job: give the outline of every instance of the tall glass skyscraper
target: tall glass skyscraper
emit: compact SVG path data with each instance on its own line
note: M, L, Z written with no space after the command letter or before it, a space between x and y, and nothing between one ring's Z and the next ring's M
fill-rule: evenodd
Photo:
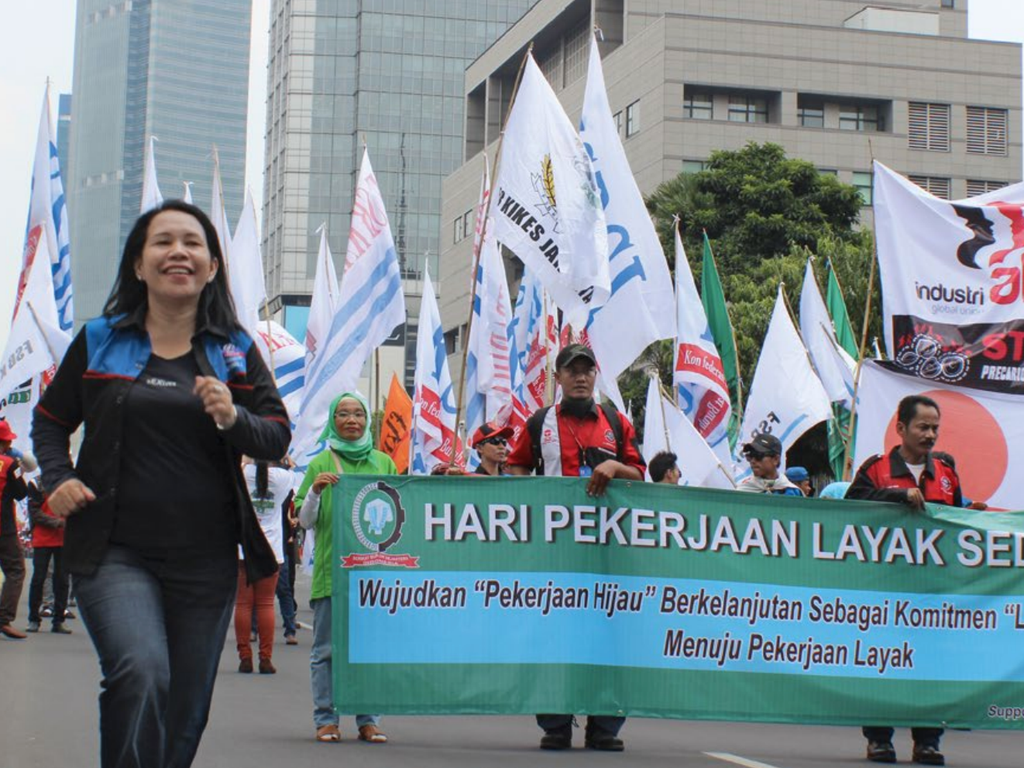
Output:
M240 215L243 199L251 14L251 0L78 0L73 82L74 107L68 168L64 169L71 227L71 249L77 323L99 314L111 286L125 238L139 212L145 149L149 136L157 136L156 157L161 190L166 198L183 196L183 181L192 181L195 203L209 211L211 190L213 145L218 147L226 208L232 223Z
M314 276L320 225L327 222L331 249L343 264L355 183L365 140L386 205L399 256L405 266L409 316L415 321L419 282L428 254L435 279L441 220L441 180L463 162L464 69L535 3L528 0L272 0L264 185L263 250L271 308L294 333L302 330ZM407 349L413 344L414 333L404 336Z

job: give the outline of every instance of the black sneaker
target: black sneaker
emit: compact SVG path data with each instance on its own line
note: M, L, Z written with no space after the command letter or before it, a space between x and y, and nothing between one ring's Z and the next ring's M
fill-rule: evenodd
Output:
M585 748L604 751L620 752L624 750L624 744L623 740L608 732L597 728L592 729L588 728L585 735Z
M936 746L915 744L913 750L912 758L915 763L941 766L945 765L944 755L940 752Z
M547 750L563 750L572 748L572 734L571 725L561 728L546 730L540 742L540 748Z
M896 753L892 742L883 742L869 741L867 747L866 757L868 761L883 763L893 763L897 762Z

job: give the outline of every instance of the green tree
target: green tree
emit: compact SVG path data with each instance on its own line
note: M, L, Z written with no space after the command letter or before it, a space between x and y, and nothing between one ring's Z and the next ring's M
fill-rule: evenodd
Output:
M646 201L670 263L674 268L674 219L678 215L684 244L698 286L701 272L702 232L706 230L714 250L737 342L745 393L752 378L780 281L794 310L798 307L806 259L813 254L820 287L824 288L826 258L830 258L842 285L856 334L860 337L872 250L871 234L857 227L862 204L857 188L840 182L834 175L820 173L811 162L788 157L779 145L750 143L738 151L714 151L705 170L692 174L682 174L660 186ZM656 362L664 382L671 383L672 343L662 342L649 348L642 359L620 378L620 389L640 424L648 380L645 369ZM877 281L868 338L880 332Z

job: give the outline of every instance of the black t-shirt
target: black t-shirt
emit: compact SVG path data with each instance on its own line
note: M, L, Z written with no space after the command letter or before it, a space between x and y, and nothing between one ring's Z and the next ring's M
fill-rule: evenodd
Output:
M15 501L22 499L26 496L26 486L19 469L18 464L14 462L8 469L4 481L2 494L0 494L0 536L9 537L15 536L17 532L15 509Z
M231 503L232 476L223 442L211 417L205 413L200 398L193 393L195 377L201 373L191 352L169 361L152 354L146 366L129 391L124 403L125 413L115 520L111 541L151 552L188 550L192 553L223 551L238 541L236 516Z

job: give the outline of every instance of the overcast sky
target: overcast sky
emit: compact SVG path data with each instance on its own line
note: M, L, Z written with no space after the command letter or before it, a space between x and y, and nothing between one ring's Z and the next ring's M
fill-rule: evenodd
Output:
M5 3L3 23L0 27L0 205L0 354L6 337L22 253L25 223L28 209L32 160L36 132L47 78L51 81L51 109L56 120L57 94L71 91L75 17L75 0L10 0ZM270 0L253 0L252 55L249 108L250 120L247 139L247 182L252 189L259 211L262 192L262 137L265 112L267 37ZM1024 0L970 0L970 37L1024 42Z

